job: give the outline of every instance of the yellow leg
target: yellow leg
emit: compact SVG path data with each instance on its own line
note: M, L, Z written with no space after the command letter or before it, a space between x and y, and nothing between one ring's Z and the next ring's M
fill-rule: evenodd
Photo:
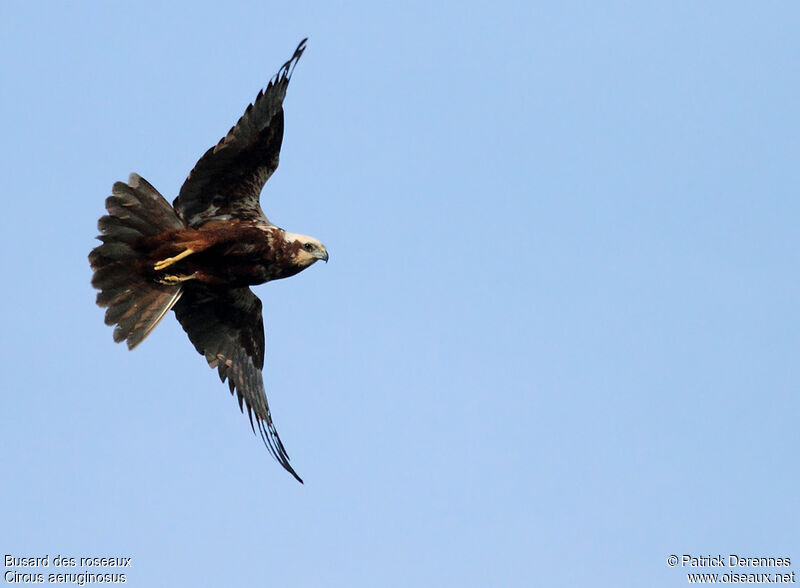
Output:
M158 262L153 266L155 270L159 271L177 262L194 253L194 249L188 248L176 256L165 259Z
M159 278L159 282L166 285L173 285L194 279L195 277L195 273L190 275L166 275Z

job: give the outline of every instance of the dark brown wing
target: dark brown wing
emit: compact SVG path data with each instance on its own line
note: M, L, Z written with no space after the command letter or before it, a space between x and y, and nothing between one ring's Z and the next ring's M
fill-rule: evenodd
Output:
M212 368L217 367L222 381L228 380L231 393L236 392L241 410L246 405L251 425L254 429L253 414L255 415L261 437L272 454L283 467L302 483L302 480L289 464L289 458L274 426L266 397L261 370L264 362L264 334L261 300L248 288L214 288L190 283L185 285L181 298L173 309L180 323L199 353L203 354Z
M195 226L212 219L231 219L266 220L259 203L259 195L264 185L277 167L282 140L284 119L282 105L293 69L305 49L306 38L298 46L293 55L280 69L270 82L265 90L260 91L254 103L250 104L238 122L218 144L207 151L196 164L184 183L173 205L179 216L190 226Z

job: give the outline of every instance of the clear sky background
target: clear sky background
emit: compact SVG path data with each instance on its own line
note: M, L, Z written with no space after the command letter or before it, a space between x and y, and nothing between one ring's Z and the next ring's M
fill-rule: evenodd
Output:
M392 7L372 2L0 2L1 222L4 284L1 295L2 419L0 551L16 555L130 555L129 586L682 586L686 571L666 565L669 554L788 556L800 572L798 477L800 393L800 239L798 235L800 6L794 2L403 2ZM304 487L274 463L227 391L170 315L134 353L115 343L94 298L87 258L110 186L136 170L171 200L198 157L225 133L305 35L311 39L288 90L282 164L261 195L268 217L289 230L314 235L326 243L332 259L290 279L258 287L267 328L266 385L276 424Z

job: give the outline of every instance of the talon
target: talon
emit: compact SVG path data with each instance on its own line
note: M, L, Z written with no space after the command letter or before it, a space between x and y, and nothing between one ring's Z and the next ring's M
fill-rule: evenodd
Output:
M188 248L184 250L184 251L177 255L157 262L154 266L155 271L159 271L194 253L194 249Z
M165 285L173 285L181 283L196 278L194 273L190 275L166 275L159 278L159 282Z

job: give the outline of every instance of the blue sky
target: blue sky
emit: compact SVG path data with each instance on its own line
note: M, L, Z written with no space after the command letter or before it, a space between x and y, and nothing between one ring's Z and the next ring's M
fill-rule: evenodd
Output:
M0 7L0 104L5 115L1 181L5 286L2 290L3 417L0 551L16 555L131 556L128 584L143 586L679 586L687 571L666 565L669 554L730 554L800 558L798 523L800 238L798 234L800 8L792 2L408 3L393 8L373 3L3 3ZM290 279L257 287L267 329L266 385L277 427L304 485L299 485L272 460L227 392L170 315L134 353L114 344L90 284L89 253L111 184L137 171L171 200L197 158L223 135L305 35L311 39L288 90L281 166L261 196L267 216L289 230L314 235L327 245L332 260Z

